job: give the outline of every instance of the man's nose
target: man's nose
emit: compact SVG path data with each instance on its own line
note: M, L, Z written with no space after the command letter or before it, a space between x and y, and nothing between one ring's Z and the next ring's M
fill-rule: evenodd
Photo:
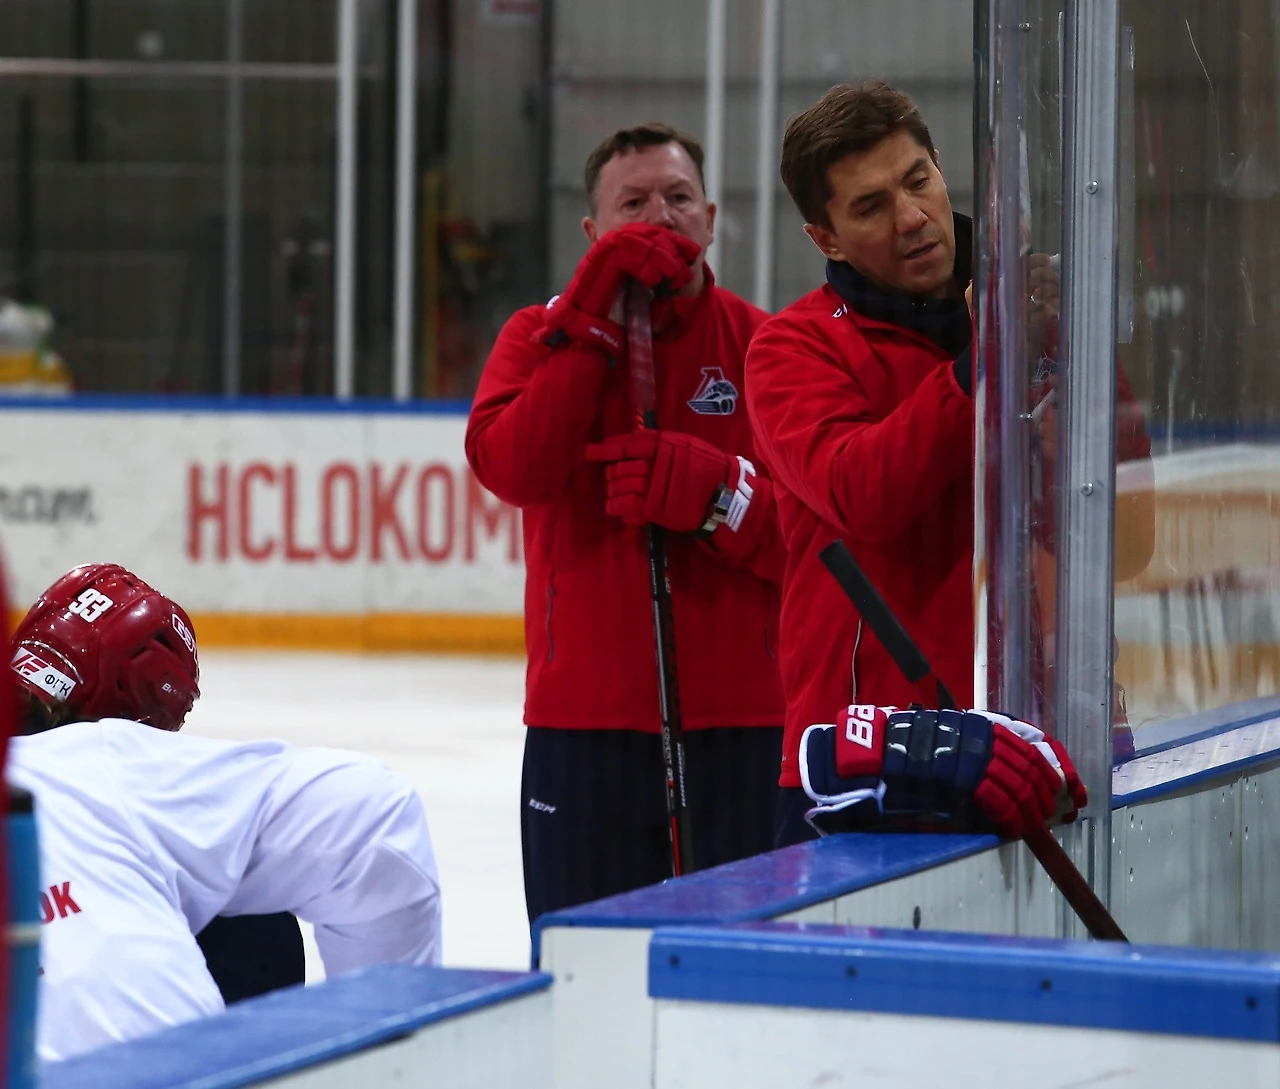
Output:
M928 221L928 216L919 205L908 197L904 196L898 201L897 214L898 228L900 233L906 235L913 233L921 229Z
M669 203L661 194L655 194L649 201L646 208L646 222L652 226L670 227L674 226L674 220Z

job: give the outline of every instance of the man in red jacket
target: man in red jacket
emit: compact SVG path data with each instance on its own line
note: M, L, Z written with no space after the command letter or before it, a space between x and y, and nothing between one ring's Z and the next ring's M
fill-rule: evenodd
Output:
M746 369L750 413L758 449L773 476L788 558L783 587L781 661L787 704L776 838L779 847L814 835L802 817L811 802L802 789L798 758L802 731L850 704L907 706L920 697L833 582L817 553L836 538L844 541L962 707L972 706L974 690L973 536L974 404L972 397L971 220L953 213L928 128L910 98L879 81L834 88L787 126L780 171L811 239L827 258L827 283L765 322L752 342ZM1135 430L1127 456L1146 457L1150 450L1137 413L1123 416ZM1046 258L1036 263L1033 308L1047 304ZM1133 401L1122 379L1121 396Z
M582 223L590 246L564 292L546 305L521 309L505 324L485 366L466 431L467 458L482 485L522 510L526 561L525 624L528 660L522 793L522 839L528 917L663 880L671 871L659 729L659 689L644 525L666 526L695 857L701 868L771 848L783 706L776 656L779 591L784 555L769 478L758 463L741 395L746 345L766 314L716 285L703 257L713 235L716 208L705 199L698 142L662 124L648 124L614 133L589 156L584 174L589 213ZM655 292L652 314L659 431L637 431L619 297L631 278Z

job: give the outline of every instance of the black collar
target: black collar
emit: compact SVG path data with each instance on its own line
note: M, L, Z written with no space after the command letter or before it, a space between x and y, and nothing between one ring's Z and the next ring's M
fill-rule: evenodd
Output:
M963 298L934 299L902 292L890 292L875 286L848 262L828 260L826 270L828 284L854 311L866 317L904 327L925 336L953 356L957 356L970 345L972 330L970 315ZM954 212L956 254L954 278L963 291L971 278L973 225L969 217Z

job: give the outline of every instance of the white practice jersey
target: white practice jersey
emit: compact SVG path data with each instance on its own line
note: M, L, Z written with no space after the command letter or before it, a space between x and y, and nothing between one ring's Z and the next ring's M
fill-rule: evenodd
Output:
M436 866L422 805L409 782L370 757L329 749L299 749L278 741L230 742L169 733L126 720L68 725L11 741L7 778L35 796L40 851L42 934L37 1050L51 1061L217 1012L224 1006L194 936L215 916L289 911L312 923L328 976L378 963L439 964L440 900Z

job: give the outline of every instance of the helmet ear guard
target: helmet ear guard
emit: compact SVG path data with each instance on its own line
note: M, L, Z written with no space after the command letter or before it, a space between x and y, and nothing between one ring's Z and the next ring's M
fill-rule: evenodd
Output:
M42 594L17 629L11 663L21 693L48 710L48 725L115 717L128 718L170 731L178 730L199 695L198 656L190 619L182 608L118 564L95 564L74 568ZM28 715L29 722L40 728L39 715Z

